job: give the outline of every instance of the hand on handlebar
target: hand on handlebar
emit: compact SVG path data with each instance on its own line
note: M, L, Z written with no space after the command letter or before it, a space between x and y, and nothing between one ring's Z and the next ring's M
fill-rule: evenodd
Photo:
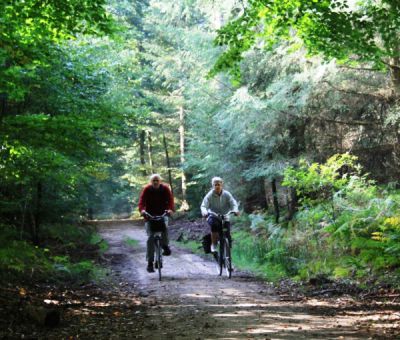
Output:
M217 216L217 217L222 215L220 214L218 214L211 210L208 210L206 214L202 213L203 217L207 217L211 215ZM240 212L238 211L230 211L227 213L223 215L225 216L229 216L227 215L234 214L235 216L239 216L240 214Z
M141 212L141 216L149 219L158 218L160 218L166 216L172 216L170 215L174 212L171 210L165 210L163 214L159 216L154 216L149 213L145 210L142 210Z

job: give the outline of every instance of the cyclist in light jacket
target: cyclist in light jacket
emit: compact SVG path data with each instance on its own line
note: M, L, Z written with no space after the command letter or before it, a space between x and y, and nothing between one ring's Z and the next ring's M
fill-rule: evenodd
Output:
M217 249L218 236L222 226L221 221L214 216L208 214L208 210L212 210L214 212L218 214L226 214L230 211L234 211L236 216L239 216L238 203L234 198L231 193L223 189L223 179L219 177L215 177L211 180L213 189L209 191L204 198L201 205L201 212L203 217L207 217L207 222L210 226L211 230L211 251L216 253ZM229 219L227 222L229 229L230 225Z

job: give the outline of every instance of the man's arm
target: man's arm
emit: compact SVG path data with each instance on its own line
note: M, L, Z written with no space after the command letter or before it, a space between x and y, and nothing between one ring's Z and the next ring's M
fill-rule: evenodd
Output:
M167 203L167 210L170 215L174 210L175 212L174 199L171 189L167 186L165 186L167 190L167 196L168 194Z
M146 210L146 197L147 187L144 187L142 191L139 198L138 208L141 214Z
M235 214L235 215L239 215L238 203L237 202L234 198L232 194L229 193L229 198L230 210L236 213Z
M209 195L207 194L203 199L200 209L201 209L201 213L204 217L208 215L208 209L210 204L209 201Z

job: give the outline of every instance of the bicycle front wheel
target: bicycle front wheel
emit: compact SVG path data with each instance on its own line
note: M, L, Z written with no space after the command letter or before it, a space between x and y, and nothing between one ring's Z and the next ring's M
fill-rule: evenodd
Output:
M224 264L224 253L223 242L222 239L219 243L218 256L218 273L221 277L222 273Z
M225 238L224 241L224 257L223 255L224 260L226 275L229 277L227 278L231 278L232 272L232 265L231 250L228 238Z
M156 264L158 271L159 281L161 281L161 275L162 263L161 246L161 240L158 238L157 237L155 244L156 260Z

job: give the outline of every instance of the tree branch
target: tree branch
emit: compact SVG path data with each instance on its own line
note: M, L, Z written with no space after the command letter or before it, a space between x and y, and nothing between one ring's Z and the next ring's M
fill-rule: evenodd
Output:
M342 89L337 87L333 85L329 81L325 80L322 82L327 84L335 90L341 92L345 93L350 94L361 96L370 96L381 100L386 98L385 96L377 94L360 92L352 90Z
M353 67L345 65L342 65L338 67L341 69L349 69L359 71L364 71L377 72L381 72L381 70L376 68L357 67Z

